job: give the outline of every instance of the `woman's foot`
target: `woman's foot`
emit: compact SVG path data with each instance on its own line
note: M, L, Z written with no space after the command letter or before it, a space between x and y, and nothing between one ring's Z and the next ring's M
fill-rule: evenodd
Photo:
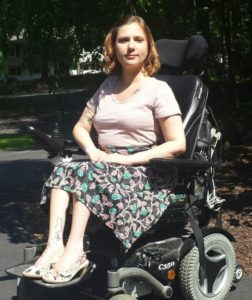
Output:
M46 248L42 254L35 263L23 271L23 276L27 277L36 278L42 278L44 274L45 274L50 270L51 266L55 263L60 259L64 252L64 247L62 243L54 243L50 244L50 242L46 247Z
M88 269L89 261L87 260L85 252L84 253L83 250L77 252L75 251L65 251L65 252L61 259L42 277L43 281L50 283L65 283L70 281L77 275L81 274L82 276L86 273Z

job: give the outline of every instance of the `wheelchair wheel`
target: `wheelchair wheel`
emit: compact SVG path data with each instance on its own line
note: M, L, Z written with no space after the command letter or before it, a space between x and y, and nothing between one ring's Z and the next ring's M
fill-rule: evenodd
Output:
M206 275L202 284L199 279L199 254L198 249L195 245L186 256L181 261L179 270L180 284L184 298L188 300L205 300L209 299L214 300L220 300L226 297L232 285L236 268L236 261L233 247L231 243L224 235L218 233L214 233L204 237L206 264Z
M235 274L234 282L237 283L242 279L244 270L242 266L241 265L237 265L236 267Z
M109 299L110 300L137 300L136 298L130 295L124 294L120 294L116 295Z

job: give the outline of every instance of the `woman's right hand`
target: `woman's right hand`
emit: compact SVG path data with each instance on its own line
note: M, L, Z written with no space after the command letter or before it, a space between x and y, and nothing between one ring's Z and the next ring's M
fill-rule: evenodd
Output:
M106 152L99 149L95 147L95 148L89 150L87 149L86 153L87 153L91 161L96 162L105 162L108 156L108 154Z

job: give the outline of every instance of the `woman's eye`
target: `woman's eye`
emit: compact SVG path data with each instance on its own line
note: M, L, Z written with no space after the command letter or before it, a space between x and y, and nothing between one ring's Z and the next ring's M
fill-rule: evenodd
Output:
M126 38L120 38L122 39L118 39L119 44L120 43L124 43L128 41L128 39Z

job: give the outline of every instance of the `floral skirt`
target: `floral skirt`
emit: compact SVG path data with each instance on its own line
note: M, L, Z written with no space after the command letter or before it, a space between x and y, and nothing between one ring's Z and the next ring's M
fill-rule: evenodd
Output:
M94 214L103 220L107 226L113 230L116 236L123 244L126 252L138 238L155 224L169 205L171 197L171 190L174 185L175 179L173 174L166 175L161 171L155 170L147 166L127 166L100 162L96 163L89 161L74 161L67 163L61 163L56 166L52 173L43 186L41 204L46 203L49 199L50 188L61 189L69 193L74 193L79 201L83 203ZM140 150L135 148L130 147L126 149L109 149L108 152L116 152L130 154ZM141 151L146 149L140 148Z

